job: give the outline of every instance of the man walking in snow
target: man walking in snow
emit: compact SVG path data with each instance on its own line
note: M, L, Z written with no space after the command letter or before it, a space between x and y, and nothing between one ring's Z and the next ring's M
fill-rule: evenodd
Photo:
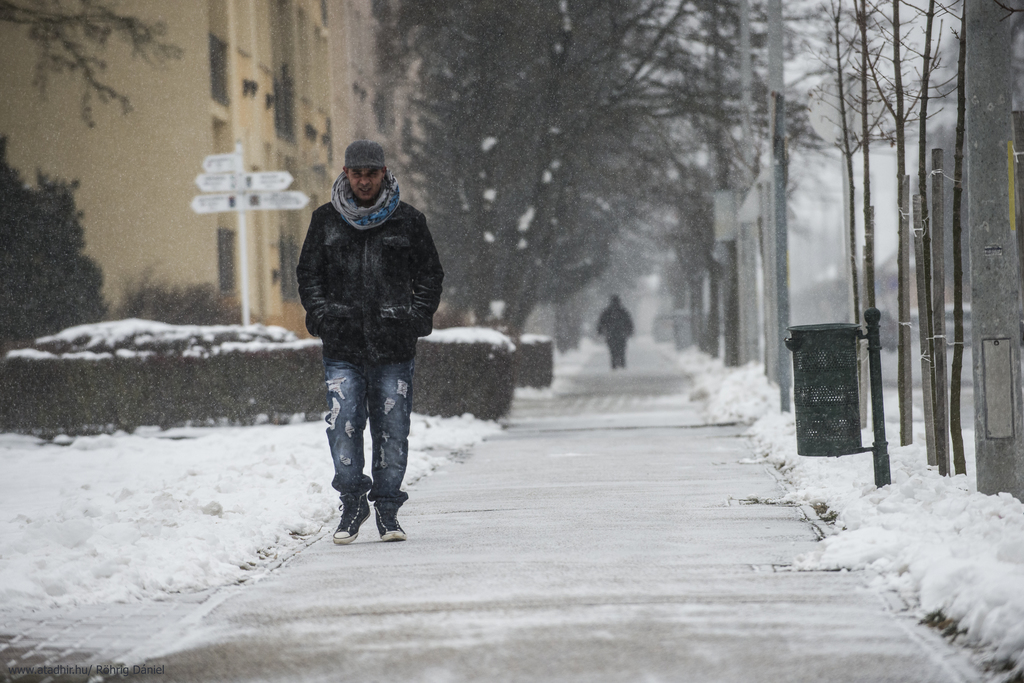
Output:
M604 335L611 355L611 369L625 368L625 353L627 338L633 334L633 325L631 317L622 305L618 295L612 295L609 304L600 315L597 328L598 334Z
M333 185L331 202L314 210L297 267L298 286L309 333L322 338L328 409L328 439L335 470L332 486L341 494L341 519L333 541L339 545L351 543L370 514L369 501L374 503L377 525L382 541L402 541L407 538L397 519L397 511L409 496L401 488L407 464L416 338L429 334L442 290L443 271L423 213L400 200L398 183L385 164L383 149L377 142L358 140L347 147L343 172ZM372 479L364 474L363 434L368 418L370 427Z

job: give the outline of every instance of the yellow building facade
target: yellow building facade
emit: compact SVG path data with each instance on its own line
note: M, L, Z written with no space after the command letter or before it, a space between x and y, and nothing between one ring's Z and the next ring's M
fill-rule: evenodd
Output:
M38 173L81 183L75 197L85 231L86 251L104 270L104 296L114 311L129 289L148 275L152 282L174 286L211 283L223 297L238 302L241 263L247 263L252 320L304 332L303 315L296 289L295 266L312 209L330 199L330 187L342 165L339 153L348 142L335 134L331 108L339 105L331 79L343 79L349 89L348 56L332 60L332 51L348 55L352 28L331 26L331 21L346 21L348 2L321 0L136 0L117 4L119 11L167 25L165 40L183 49L182 58L154 66L132 56L130 47L113 38L101 54L109 66L100 77L130 97L133 110L125 116L118 105L93 102L93 128L81 120L82 80L75 74L50 75L44 93L33 83L38 53L25 28L0 22L0 134L7 137L8 162L31 184ZM310 205L299 211L250 211L247 215L247 254L239 254L238 223L235 213L195 214L189 203L200 192L194 182L206 155L234 151L236 141L241 143L247 171L289 171L295 179L290 188L310 195ZM354 128L350 120L341 124L344 137Z

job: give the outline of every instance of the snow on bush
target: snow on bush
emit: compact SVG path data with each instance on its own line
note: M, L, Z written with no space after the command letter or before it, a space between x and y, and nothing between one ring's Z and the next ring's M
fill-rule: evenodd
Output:
M435 330L427 336L420 339L425 342L434 343L465 344L477 344L481 343L504 349L509 352L514 352L516 348L512 340L506 335L494 329L481 327L455 327Z
M0 468L6 473L0 484L0 605L34 607L156 598L170 592L196 591L261 575L282 558L337 522L337 493L330 487L333 471L322 422L273 426L173 429L140 428L136 433L59 438L50 443L28 436L0 433ZM406 484L411 484L445 462L451 452L466 449L500 427L468 416L444 419L413 414Z
M7 354L7 358L23 358L35 360L63 359L98 360L114 357L145 357L155 353L206 356L232 352L254 352L270 350L297 349L320 345L319 340L311 339L300 340L293 332L281 327L256 324L246 326L238 325L177 325L141 319L127 319L70 327L56 334L36 339L32 348L14 350Z
M922 424L917 424L916 445L890 448L892 484L876 489L870 452L836 458L813 458L797 456L793 413L782 414L769 398L778 391L766 382L761 367L724 368L720 362L690 351L681 355L680 365L695 375L695 393L704 399L709 422L756 419L748 432L759 458L777 468L790 488L782 502L809 504L834 523L834 532L809 553L794 558L794 567L801 570L866 570L874 587L897 592L918 616L980 649L993 666L1010 666L1012 676L1024 670L1024 505L1008 494L986 495L978 493L972 476L941 477L927 462ZM888 423L887 434L898 435L898 423ZM874 440L869 430L862 436L866 446ZM973 443L973 433L964 432L968 449ZM968 471L973 470L973 453L968 452ZM889 401L891 414L896 401Z

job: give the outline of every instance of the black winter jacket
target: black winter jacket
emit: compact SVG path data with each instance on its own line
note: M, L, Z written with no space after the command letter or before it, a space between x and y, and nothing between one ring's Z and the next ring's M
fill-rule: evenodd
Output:
M631 317L624 307L615 304L611 304L601 312L596 332L605 336L608 342L623 342L633 334L634 329Z
M444 273L424 215L408 204L402 202L386 222L375 228L358 230L347 223L329 202L313 212L297 268L299 294L306 313L306 330L323 340L323 355L332 359L376 365L407 361L414 358L417 338L432 331L432 316L439 304Z

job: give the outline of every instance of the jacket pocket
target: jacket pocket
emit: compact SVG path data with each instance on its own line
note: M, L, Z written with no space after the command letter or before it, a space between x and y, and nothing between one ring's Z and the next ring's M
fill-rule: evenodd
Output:
M356 311L355 307L335 302L329 302L325 305L324 314L326 318L336 318L340 319L353 317Z
M425 317L415 312L412 306L382 306L381 311L381 317L385 322L389 322L395 325L401 325L402 329L412 333L417 337L428 336L432 331L432 316Z
M383 245L387 248L409 248L411 244L407 236L399 235L392 235L383 237Z
M407 305L383 305L380 310L381 318L385 320L395 320L402 321L412 319L413 315L411 307Z
M392 287L397 286L401 288L407 287L410 275L411 244L408 237L400 235L383 236L381 254L384 280ZM391 290L390 295L398 293Z

